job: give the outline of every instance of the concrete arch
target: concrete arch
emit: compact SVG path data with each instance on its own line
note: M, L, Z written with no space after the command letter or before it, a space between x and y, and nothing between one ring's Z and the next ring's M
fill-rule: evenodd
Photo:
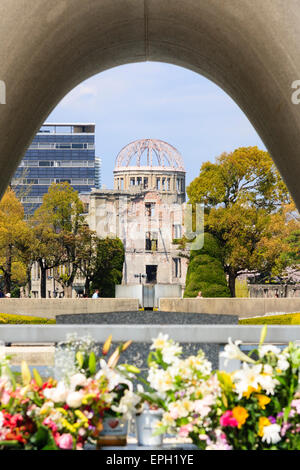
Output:
M246 114L269 150L299 207L300 203L300 106L292 103L292 83L300 77L300 4L298 0L84 0L0 0L0 79L6 84L6 105L0 105L0 193L3 192L36 131L59 101L75 86L92 75L116 65L147 60L162 61L184 66L202 74L216 83L228 93Z

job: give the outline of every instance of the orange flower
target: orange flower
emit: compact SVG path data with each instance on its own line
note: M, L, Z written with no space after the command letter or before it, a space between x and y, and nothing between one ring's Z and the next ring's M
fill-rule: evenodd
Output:
M258 400L259 406L264 410L267 404L270 403L271 399L265 395L261 394L257 394L256 397Z
M238 429L240 429L246 421L249 415L248 411L243 407L239 406L238 406L234 408L233 408L232 412L233 416L236 420L238 423Z
M269 426L271 424L268 418L264 417L260 417L259 420L259 430L258 434L261 438L264 435L263 430L265 426Z

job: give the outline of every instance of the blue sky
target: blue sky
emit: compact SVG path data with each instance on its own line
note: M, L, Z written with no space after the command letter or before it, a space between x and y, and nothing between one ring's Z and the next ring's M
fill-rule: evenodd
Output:
M266 149L250 122L231 98L215 84L198 74L183 68L168 64L146 62L116 67L90 78L72 90L59 104L48 117L48 122L96 122L96 155L102 158L102 182L110 189L113 183L112 173L116 156L123 146L132 141L143 138L154 138L163 140L171 144L179 150L183 157L187 174L187 183L191 182L199 173L200 166L205 161L212 161L224 151L229 152L240 146L256 146Z

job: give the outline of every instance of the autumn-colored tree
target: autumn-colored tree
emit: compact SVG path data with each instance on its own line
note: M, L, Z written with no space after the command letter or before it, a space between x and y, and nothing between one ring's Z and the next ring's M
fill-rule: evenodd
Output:
M10 293L12 286L12 281L18 284L23 284L26 280L26 267L22 259L20 245L28 247L30 235L30 229L24 218L24 210L22 205L11 188L8 188L5 193L0 203L0 271L2 272L4 283L4 293Z
M84 224L83 209L83 205L76 191L66 182L57 184L53 183L49 188L48 192L43 197L43 204L34 212L34 225L39 233L38 237L40 241L40 255L38 258L41 269L44 273L48 269L56 266L63 265L64 269L63 274L60 269L56 271L56 280L63 286L66 297L71 297L72 285L78 270L77 255L77 238L80 228Z
M292 201L288 191L268 153L255 147L238 148L230 154L225 153L218 157L215 163L206 162L201 167L200 174L190 185L187 189L190 203L205 203L205 230L211 233L218 239L223 251L223 260L224 270L227 275L231 295L235 297L235 281L238 275L244 272L264 270L270 273L280 266L283 270L284 263L278 261L282 253L287 247L287 243L282 241L288 237L291 227L285 208Z

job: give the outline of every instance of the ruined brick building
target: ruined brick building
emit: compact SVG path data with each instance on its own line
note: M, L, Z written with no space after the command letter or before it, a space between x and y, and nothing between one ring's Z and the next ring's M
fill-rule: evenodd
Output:
M88 223L90 228L98 233L98 237L117 236L122 240L125 250L125 260L123 270L123 284L130 285L141 283L157 284L178 284L184 287L187 268L187 259L174 241L182 237L183 233L183 211L185 203L185 172L183 160L179 152L169 144L159 140L146 139L133 142L122 149L116 159L114 171L114 189L110 190L106 189L94 190L86 197L85 201L88 205Z

